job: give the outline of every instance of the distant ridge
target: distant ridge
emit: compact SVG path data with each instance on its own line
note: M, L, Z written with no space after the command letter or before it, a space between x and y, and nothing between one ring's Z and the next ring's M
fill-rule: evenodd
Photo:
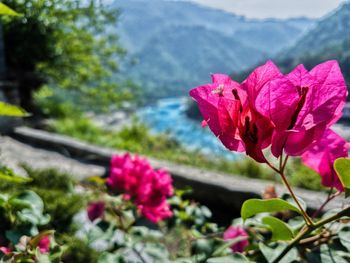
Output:
M144 0L115 0L114 5L122 11L119 26L115 29L120 36L122 44L128 51L133 63L125 64L123 68L126 76L136 80L141 86L147 98L152 99L164 97L186 95L188 90L192 87L209 81L209 74L218 72L225 73L247 69L258 62L274 56L290 45L294 44L297 40L308 28L314 24L313 20L306 18L299 18L286 20L270 19L251 19L186 1Z

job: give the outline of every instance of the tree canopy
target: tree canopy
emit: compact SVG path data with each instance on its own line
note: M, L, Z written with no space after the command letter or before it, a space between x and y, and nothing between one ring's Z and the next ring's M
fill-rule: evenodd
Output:
M119 70L117 61L125 55L125 50L120 47L115 31L119 11L103 4L103 1L89 0L44 0L6 0L2 2L23 15L15 18L2 18L6 62L9 74L17 78L30 72L44 80L39 85L45 83L53 90L70 94L70 97L82 104L95 105L107 105L112 102L119 102L125 99L130 99L131 95L128 89L129 84L120 82L115 74ZM29 85L27 91L29 97L34 89Z

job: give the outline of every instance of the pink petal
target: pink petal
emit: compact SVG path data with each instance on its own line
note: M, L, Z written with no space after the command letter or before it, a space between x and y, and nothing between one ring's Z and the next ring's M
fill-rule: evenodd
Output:
M317 79L318 84L317 88L314 92L313 98L312 105L313 112L315 116L322 120L327 120L330 124L330 125L334 123L340 118L342 110L345 104L347 95L348 93L344 79L338 64L336 60L331 60L318 65L311 70L310 73L313 77Z
M337 188L340 191L344 191L343 187L339 179L334 170L333 165L334 161L338 158L343 157L347 157L348 155L349 144L340 136L331 130L329 129L324 132L324 133L321 139L315 143L302 155L302 159L305 164L320 174L322 178L322 183L324 186Z
M274 79L283 75L282 74L274 63L270 60L263 65L255 69L242 84L242 88L246 90L248 94L249 102L252 107L255 107L255 100L263 86L273 79Z

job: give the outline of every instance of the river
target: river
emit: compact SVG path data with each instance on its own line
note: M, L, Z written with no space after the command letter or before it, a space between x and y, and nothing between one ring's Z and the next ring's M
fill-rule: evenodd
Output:
M163 99L152 105L139 109L137 113L138 118L150 128L151 132L158 134L159 133L167 133L170 137L174 138L178 141L185 147L191 150L198 150L204 154L222 156L231 160L237 159L240 154L228 151L210 131L208 127L202 129L200 121L195 121L187 117L185 112L186 110L186 98L171 98L167 99Z

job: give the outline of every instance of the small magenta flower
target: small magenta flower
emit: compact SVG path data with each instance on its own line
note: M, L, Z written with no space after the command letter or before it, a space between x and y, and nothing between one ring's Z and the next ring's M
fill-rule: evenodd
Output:
M325 130L333 124L341 117L342 111L346 101L347 91L344 79L336 61L328 61L316 66L309 72L301 65L297 66L292 72L285 76L282 76L271 81L261 89L256 100L256 104L257 110L270 119L274 125L274 131L272 139L272 146L271 150L274 156L279 157L284 149L287 154L293 156L300 156L311 144L320 139Z
M38 244L39 249L40 253L44 254L49 252L50 248L51 240L50 242L50 238L49 236L46 236L42 237Z
M93 202L88 204L87 210L87 214L90 221L92 222L98 218L102 218L104 214L105 210L105 203L101 201L99 202Z
M0 247L0 252L4 254L4 255L8 255L12 253L12 249L7 247Z
M315 143L302 155L302 159L305 164L320 174L322 178L322 185L329 187L334 187L340 191L344 191L343 186L338 177L334 169L333 165L335 160L342 157L348 157L348 153L349 145L344 139L334 132L328 128L324 133L321 139Z
M244 239L240 241L231 246L231 250L234 252L238 252L242 253L249 244L248 238L249 236L246 231L242 228L237 226L231 226L224 232L223 237L224 240L229 240L241 237Z

